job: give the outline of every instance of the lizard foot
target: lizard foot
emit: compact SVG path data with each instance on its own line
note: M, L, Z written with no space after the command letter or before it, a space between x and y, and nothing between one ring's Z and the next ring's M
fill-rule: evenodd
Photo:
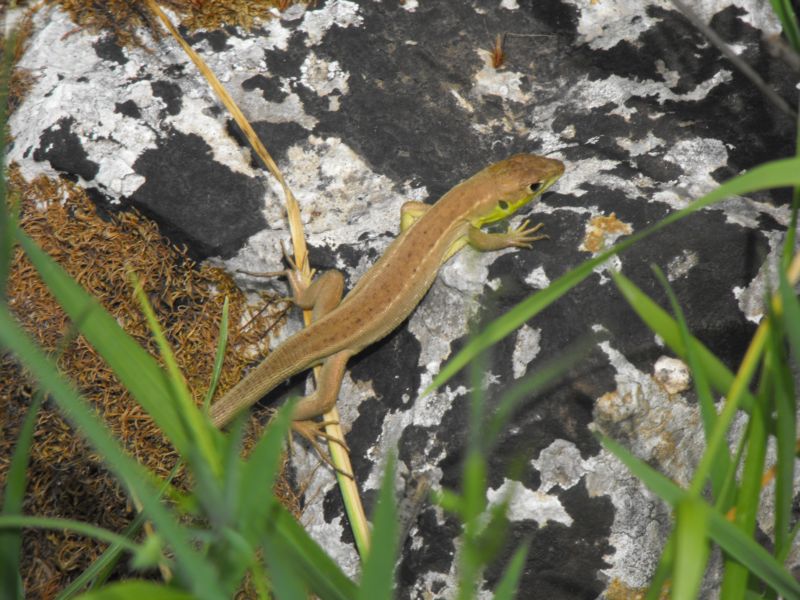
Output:
M543 222L529 228L530 220L525 220L520 226L513 230L509 230L506 234L509 246L513 246L530 248L533 242L536 241L549 238L547 234L537 235L532 235L543 227Z
M289 268L276 271L260 272L255 272L242 269L237 269L235 272L255 277L262 277L266 278L271 277L289 277L293 274L301 274L301 270L298 266L293 256L288 251L282 241L280 243L281 250L285 260ZM310 277L313 277L316 272L316 269L310 269Z
M352 479L352 474L343 471L335 466L327 453L323 449L319 443L317 438L323 438L331 442L339 444L345 451L350 452L349 448L343 439L328 434L324 429L328 424L337 424L337 421L326 421L320 422L309 420L303 421L294 421L292 424L293 431L297 433L308 441L322 461L323 461L336 471L341 474Z

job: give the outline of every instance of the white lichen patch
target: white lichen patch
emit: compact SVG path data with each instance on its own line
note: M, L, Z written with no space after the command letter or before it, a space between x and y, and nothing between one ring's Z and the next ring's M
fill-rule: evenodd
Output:
M311 135L308 146L294 146L289 150L287 158L287 181L300 201L304 224L312 238L317 235L323 243L335 247L343 243L356 243L362 234L367 233L373 237L384 233L395 234L399 229L400 207L407 199L387 177L373 172L353 150L338 138L322 139Z
M557 486L563 490L570 489L579 482L586 472L586 466L577 447L571 442L561 439L557 439L546 448L541 451L537 459L531 460L531 464L539 471L541 480L539 491L546 493Z
M673 282L683 277L687 276L691 269L699 263L699 256L697 252L684 249L680 255L670 260L666 267L666 273L668 281Z
M579 13L578 30L582 42L587 43L594 49L608 49L613 47L622 40L636 41L642 33L654 26L653 20L646 16L645 7L646 3L639 3L626 0L603 0L599 2L591 2L579 0L567 0L566 4L571 4Z
M628 470L617 458L604 450L583 463L586 489L590 497L604 497L610 500L614 508L614 517L607 543L614 549L602 558L611 566L601 571L606 579L618 581L633 589L640 589L647 586L656 567L663 546L669 533L671 523L669 507L658 499L638 480Z
M761 229L760 220L765 215L775 220L781 227L786 228L790 225L791 217L791 211L789 205L776 205L768 201L760 201L750 197L743 198L738 196L729 198L721 202L716 203L710 207L723 212L727 223L737 224L743 227L754 229Z
M677 10L669 0L638 1L634 0L601 0L597 2L590 2L586 0L565 0L578 11L578 31L581 37L581 41L596 49L610 49L622 41L636 43L642 33L656 26L659 19L648 15L649 6L669 10ZM763 31L766 35L779 33L781 29L778 21L766 2L756 2L745 0L703 0L690 3L691 8L704 22L708 22L714 15L733 4L744 10L742 20Z
M597 399L594 412L595 426L680 485L686 486L692 477L694 468L704 449L704 437L697 403L688 403L679 393L669 393L656 377L640 371L608 342L601 342L600 347L606 354L615 371L616 389ZM630 587L639 588L647 585L670 529L671 522L669 508L652 494L613 456L604 450L584 462L586 486L590 496L604 496L610 499L614 507L614 517L609 542L615 550L603 558L612 566L603 572L610 579L617 579Z
M636 139L623 138L617 140L617 144L633 157L644 155L657 155L656 150L661 151L667 144L666 140L657 137L650 132L647 132L644 138Z
M335 26L342 28L357 27L363 23L363 18L359 13L359 7L357 3L346 0L334 0L315 10L307 11L303 17L303 21L298 29L305 32L308 36L307 46L312 46L320 44L327 31Z
M697 187L695 193L705 191L717 185L716 181L712 178L711 173L719 168L727 166L729 157L726 146L721 140L710 138L693 138L679 141L669 148L662 158L681 168L687 184L690 182Z
M371 266L366 249L371 247L381 254L399 230L400 208L408 199L421 200L426 196L426 189L404 186L400 189L389 179L372 171L357 154L338 138L318 138L312 135L306 144L293 146L288 150L286 161L280 167L300 206L301 218L310 245L336 248L343 244L362 244L364 261L352 274L355 281ZM251 271L274 271L282 268L282 257L279 250L279 241L286 238L285 211L279 186L271 179L272 201L264 207L264 215L271 229L252 235L235 257L224 262L226 268L232 272L241 269Z
M614 516L608 541L614 551L602 557L610 566L602 571L609 580L616 579L632 588L641 588L646 586L652 576L660 551L669 532L670 521L669 508L650 493L641 482L634 477L621 462L605 450L584 460L578 448L571 441L556 439L530 463L539 471L541 482L537 492L552 497L557 497L553 490L567 490L583 483L590 498L607 498L614 507Z
M250 122L265 121L271 123L294 123L310 131L318 124L318 120L307 113L298 94L291 90L292 78L280 78L279 88L287 95L278 102L265 100L260 90L256 89L251 91L241 90L241 95L236 98L242 110Z
M517 252L517 249L509 249L488 253L479 251L467 246L440 268L440 278L445 285L468 296L476 297L490 281L488 272L491 265L499 256L512 252Z
M59 174L46 162L35 162L29 157L39 145L41 132L48 129L56 131L62 128L60 121L70 122L70 132L78 137L88 156L100 168L92 182L113 194L130 195L144 182L132 169L132 165L144 150L155 148L155 135L145 122L147 117L155 118L162 106L161 102L153 97L147 84L142 82L125 91L123 98L119 94L119 66L99 59L93 47L96 38L87 32L77 31L65 13L56 8L40 10L34 17L34 34L29 38L27 50L20 59L18 67L28 70L34 77L33 87L9 120L10 131L15 140L8 153L8 160L19 163L24 178L31 179L41 174L57 178ZM146 119L131 119L115 112L116 104L134 98Z
M419 365L425 368L428 373L437 373L442 363L450 354L450 340L460 337L468 333L467 325L477 306L469 296L456 292L437 277L425 300L419 305L409 320L409 331L420 341L421 347ZM441 306L446 306L448 310L441 310Z
M9 122L15 141L8 158L19 163L24 176L29 179L41 174L58 176L46 161L31 160L32 151L39 146L41 133L48 129L58 131L60 121L70 122L70 132L76 136L89 161L98 165L98 172L89 184L100 188L112 202L133 194L145 181L132 170L144 151L157 148L159 139L171 127L180 132L199 136L206 142L215 160L236 172L251 176L257 174L250 164L250 153L239 146L226 131L224 118L213 116L210 109L218 104L207 83L176 44L168 37L156 43L147 30L137 31L145 46L119 49L127 61L124 65L98 57L95 46L98 37L87 30L77 30L66 14L58 8L47 8L34 15L34 31L19 65L34 75L34 85ZM230 36L223 50L213 52L205 40L196 47L212 70L218 73L250 119L298 123L310 130L317 122L304 113L298 97L291 93L280 103L264 101L259 91L244 92L241 83L255 75L266 74L265 52L286 49L289 32L276 20L264 24L264 32L257 37L241 38ZM176 114L163 114L167 106L163 99L153 93L153 82L165 82L180 88L180 111ZM176 65L185 65L190 77L175 78L170 74ZM132 102L139 116L125 116L119 106ZM288 89L288 82L282 81L283 88Z
M602 430L626 444L638 456L649 462L657 464L662 471L681 485L687 485L691 480L693 469L703 450L704 442L697 404L687 402L679 393L671 394L665 388L662 382L650 375L640 371L608 342L602 342L598 345L607 355L612 366L616 371L616 389L597 399L594 414L595 421Z
M318 123L315 118L307 114L298 95L293 91L292 86L298 77L285 77L275 78L267 69L266 56L270 53L286 51L291 31L281 25L280 20L275 19L264 24L265 33L255 37L241 38L231 36L226 39L226 47L215 52L205 44L200 44L197 49L213 72L225 83L227 88L250 122L264 121L272 123L295 123L310 131ZM257 88L250 90L243 89L245 82L256 76L274 79L284 96L280 101L269 101L264 99L262 90ZM206 83L196 74L196 80L202 97L209 103L216 103L216 99L211 96ZM176 63L186 62L187 58L178 49L170 47L170 51ZM187 70L195 67L187 65Z
M521 521L532 520L537 522L542 528L550 521L570 526L573 521L556 496L538 491L533 491L523 486L520 482L504 478L503 483L496 490L491 488L487 489L487 499L490 507L504 502L508 503L507 517L511 521Z
M229 134L223 122L212 116L208 112L208 103L205 99L186 97L183 101L181 111L176 115L167 117L164 122L173 126L176 130L188 135L192 134L201 138L206 142L215 161L227 167L232 171L252 177L258 176L258 172L251 166L250 157L250 151L240 146Z
M540 328L532 328L526 324L517 330L516 339L511 359L512 363L513 376L516 380L526 374L529 365L541 351L540 345L542 332Z
M569 162L569 168L562 176L557 183L557 189L560 194L568 196L572 195L582 196L588 193L584 186L589 185L622 191L627 195L635 197L640 194L640 186L643 181L647 184L651 183L646 177L640 180L621 177L613 172L619 164L615 161L598 158L588 158ZM545 213L546 209L540 201L537 205L537 210ZM583 210L591 210L587 205Z
M681 360L673 357L661 356L657 360L654 366L653 379L669 394L676 394L684 392L688 390L691 382L691 375L687 364Z
M770 250L752 281L745 287L735 286L732 291L744 316L751 322L759 324L765 313L764 301L770 291L778 290L778 269L785 239L784 234L780 232L762 231L767 238L770 246Z
M532 270L525 278L525 283L531 287L537 289L543 289L550 285L550 279L547 275L543 267L539 266Z
M610 566L602 571L608 579L617 579L632 588L643 588L648 583L669 530L670 522L669 509L665 504L654 498L641 482L631 475L625 466L607 451L602 450L596 455L584 460L578 448L571 441L556 439L530 463L539 471L541 483L537 491L528 490L523 495L532 507L542 505L541 497L549 498L545 503L551 511L550 515L563 514L571 519L552 490L568 490L583 482L590 498L608 498L614 508L614 518L608 540L613 552L602 557ZM524 515L527 507L515 507ZM527 514L531 514L533 509L527 508Z
M311 50L301 66L300 83L313 91L320 97L324 97L334 93L345 94L349 91L348 84L349 74L342 69L338 61L327 61L319 57Z
M612 103L616 108L610 113L620 115L627 119L638 110L625 104L632 98L655 97L660 105L667 101L691 102L704 99L718 85L731 81L732 75L729 70L719 69L708 79L699 83L692 89L682 94L676 93L663 81L640 79L630 79L614 74L602 80L590 80L588 76L577 82L570 92L571 99L588 111Z

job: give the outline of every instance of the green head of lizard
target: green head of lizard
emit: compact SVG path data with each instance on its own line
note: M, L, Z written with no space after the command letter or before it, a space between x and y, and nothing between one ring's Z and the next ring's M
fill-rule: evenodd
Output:
M535 155L519 154L489 166L478 175L485 175L488 181L492 181L495 185L478 215L471 219L471 224L477 227L505 219L527 204L535 200L555 182L564 173L564 164L558 160Z

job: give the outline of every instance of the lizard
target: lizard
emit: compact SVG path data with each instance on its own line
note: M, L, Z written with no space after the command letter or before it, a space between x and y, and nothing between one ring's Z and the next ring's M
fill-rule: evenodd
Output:
M467 244L481 251L495 251L510 247L531 247L532 243L548 236L535 234L543 224L530 227L527 219L519 227L500 233L488 233L482 226L505 219L540 196L564 173L564 164L558 160L531 154L517 154L487 167L457 185L432 205L416 201L406 202L401 208L401 232L343 299L344 277L338 270L326 271L309 284L305 284L291 258L286 256L290 269L277 273L288 277L296 305L313 313L311 324L285 340L218 401L211 405L209 414L214 426L223 427L241 411L253 404L285 380L305 370L321 365L316 390L296 403L292 415L296 430L310 439L309 428L324 436L317 424L308 422L334 407L348 359L392 332L410 315L434 282L440 267Z

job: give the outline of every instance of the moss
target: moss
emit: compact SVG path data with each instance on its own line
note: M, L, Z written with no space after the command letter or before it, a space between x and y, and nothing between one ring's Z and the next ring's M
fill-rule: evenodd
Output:
M137 27L147 26L159 36L162 30L143 0L48 0L49 3L59 5L68 12L76 25L96 31L113 31L121 45L139 44L135 31ZM158 4L176 12L181 20L181 24L191 30L202 28L207 29L214 29L226 26L237 26L248 29L260 20L272 18L274 9L282 11L299 0L164 0Z
M267 333L280 323L288 305L281 301L269 302L262 311L254 311L224 271L193 262L184 251L167 243L154 224L135 213L100 214L80 186L43 177L27 183L12 166L9 183L20 204L20 223L23 229L111 312L130 335L156 356L155 346L127 279L131 271L141 280L189 385L200 402L212 372L224 297L229 297L230 335L219 393L237 383L246 367L266 353ZM90 401L111 432L136 459L163 478L175 464L176 455L153 422L123 388L93 348L80 336L63 346L71 324L23 254L17 250L8 284L9 303L19 322L49 352L61 351L59 365ZM134 516L120 487L80 436L54 408L46 403L38 418L30 465L25 507L26 514L73 518L121 531ZM34 530L25 533L22 560L26 597L49 597L87 567L104 549L102 545L73 534ZM0 357L0 457L0 489L4 484L10 458L33 389L18 365L8 357ZM296 513L297 503L288 483L279 483L277 492ZM255 441L266 411L251 416L249 443Z

